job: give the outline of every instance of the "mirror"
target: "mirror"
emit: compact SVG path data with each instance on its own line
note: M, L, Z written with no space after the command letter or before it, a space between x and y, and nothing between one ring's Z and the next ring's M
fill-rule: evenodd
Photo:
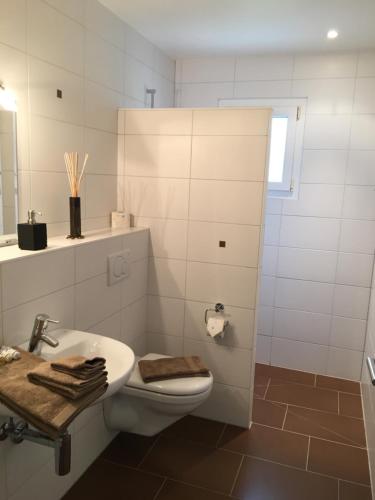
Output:
M18 201L17 194L18 190L17 173L17 117L15 112L11 111L5 110L0 106L0 235L8 235L9 238L0 236L0 246L7 244L14 243L15 234L17 231L16 227L18 215Z

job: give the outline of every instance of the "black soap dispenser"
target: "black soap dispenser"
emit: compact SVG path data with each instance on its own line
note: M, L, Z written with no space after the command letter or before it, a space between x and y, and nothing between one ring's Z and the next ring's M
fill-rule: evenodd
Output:
M27 250L39 250L43 249L47 247L47 232L46 223L40 223L36 222L36 215L42 215L41 213L34 210L28 210L28 219L27 223L21 223L17 225L18 237L18 245L20 249Z

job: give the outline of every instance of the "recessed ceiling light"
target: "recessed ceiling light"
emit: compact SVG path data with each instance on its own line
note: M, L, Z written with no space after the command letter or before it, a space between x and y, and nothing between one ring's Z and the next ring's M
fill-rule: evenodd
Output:
M327 38L330 39L334 39L338 37L338 32L336 30L332 29L327 32Z

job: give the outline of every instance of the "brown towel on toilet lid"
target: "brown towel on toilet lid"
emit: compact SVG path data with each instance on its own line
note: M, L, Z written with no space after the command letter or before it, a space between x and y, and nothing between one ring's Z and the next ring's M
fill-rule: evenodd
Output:
M50 362L42 362L34 369L28 373L28 380L33 383L44 386L57 393L69 399L78 399L82 397L103 385L106 384L108 372L102 370L94 372L91 378L82 379L62 372L56 371L51 367L52 363Z
M161 358L153 360L140 360L138 363L139 370L143 380L145 383L170 379L203 376L207 377L210 376L210 372L204 365L199 356L192 356L188 357L181 357Z
M85 380L93 377L96 373L101 372L105 369L105 359L101 357L96 357L89 359L83 356L72 356L54 360L51 364L52 369L64 373L68 374L80 379Z
M107 383L87 395L75 401L71 401L60 395L42 386L31 383L27 377L27 373L36 368L39 364L45 361L41 358L18 348L21 354L21 359L0 367L0 401L11 410L33 426L55 439L64 432L77 415L90 405L106 391Z

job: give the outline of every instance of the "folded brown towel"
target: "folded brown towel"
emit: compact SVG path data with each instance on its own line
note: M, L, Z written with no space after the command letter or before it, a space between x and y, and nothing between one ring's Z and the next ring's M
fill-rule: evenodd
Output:
M51 362L51 367L55 370L60 372L69 374L77 378L84 379L82 380L88 379L95 375L95 374L104 370L105 368L105 359L101 357L96 357L89 359L83 356L73 356L69 357L58 359Z
M71 401L45 387L31 383L27 377L27 373L33 370L45 360L32 354L19 349L22 359L0 366L0 401L6 406L35 427L55 439L64 432L75 417L104 393L107 388L107 384L102 385L79 400Z
M154 360L139 360L138 365L142 378L145 383L161 380L200 376L210 376L210 372L204 365L198 356L192 356L190 357L161 358Z
M94 372L92 378L80 379L68 374L53 370L51 362L44 362L39 364L36 368L28 373L28 379L35 384L42 385L59 394L73 400L81 398L101 386L107 383L107 372L102 370L100 371Z

